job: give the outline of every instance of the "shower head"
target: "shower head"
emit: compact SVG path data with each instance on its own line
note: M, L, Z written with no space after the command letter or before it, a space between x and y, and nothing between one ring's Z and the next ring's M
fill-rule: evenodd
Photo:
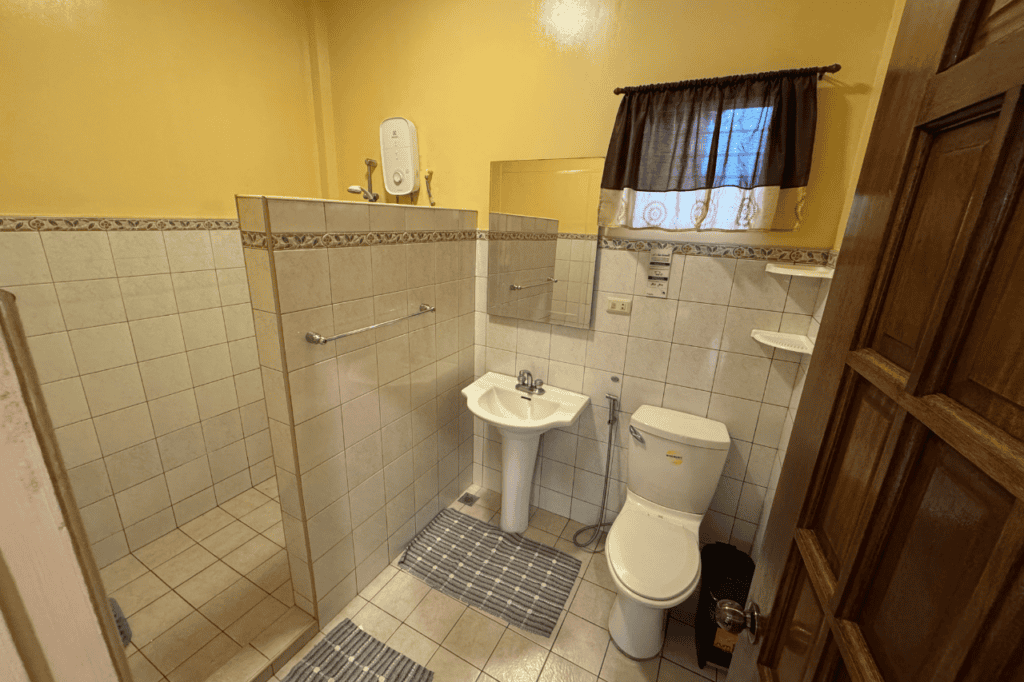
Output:
M347 188L347 192L355 194L361 194L363 198L370 202L376 202L380 196L376 193L372 193L357 185L352 185Z

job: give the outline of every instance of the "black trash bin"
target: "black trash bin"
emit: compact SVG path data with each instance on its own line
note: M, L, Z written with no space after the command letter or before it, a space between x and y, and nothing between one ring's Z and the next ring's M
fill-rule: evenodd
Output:
M718 599L731 599L744 606L752 579L755 565L749 556L732 545L721 543L705 545L701 552L701 577L702 583L695 620L695 638L698 663L702 669L708 661L727 669L732 659L731 644L736 638L719 629L715 621L715 610Z

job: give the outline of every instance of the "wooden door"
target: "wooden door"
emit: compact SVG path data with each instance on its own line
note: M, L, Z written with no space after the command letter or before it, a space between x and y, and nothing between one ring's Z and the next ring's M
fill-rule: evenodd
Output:
M802 399L751 595L769 615L762 642L738 647L728 680L877 680L905 682L1024 679L1024 201L1020 201L1024 181L1024 0L910 0L906 7L883 90L837 270Z

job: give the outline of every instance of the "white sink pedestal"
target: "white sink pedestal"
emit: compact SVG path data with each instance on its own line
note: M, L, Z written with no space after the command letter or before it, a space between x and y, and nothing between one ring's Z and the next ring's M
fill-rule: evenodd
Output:
M539 449L540 433L513 433L499 429L502 436L502 495L500 527L503 531L513 533L523 533L527 530L529 518L529 503L534 470Z
M589 402L588 396L545 385L543 393L517 390L517 378L489 372L461 390L467 399L467 405L474 415L496 427L503 437L502 456L502 506L500 526L505 532L522 533L527 530L529 518L529 501L540 438L543 433L553 428L568 426L575 422Z

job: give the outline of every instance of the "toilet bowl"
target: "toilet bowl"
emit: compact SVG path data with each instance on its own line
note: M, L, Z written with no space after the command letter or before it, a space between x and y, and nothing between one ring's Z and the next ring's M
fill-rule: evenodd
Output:
M627 498L608 534L605 557L618 593L609 614L608 628L613 641L622 653L633 659L647 659L658 655L663 647L665 621L668 611L691 596L700 580L699 527L717 486L729 447L729 436L725 425L711 420L652 406L642 406L632 416L630 433L632 440L628 453Z

